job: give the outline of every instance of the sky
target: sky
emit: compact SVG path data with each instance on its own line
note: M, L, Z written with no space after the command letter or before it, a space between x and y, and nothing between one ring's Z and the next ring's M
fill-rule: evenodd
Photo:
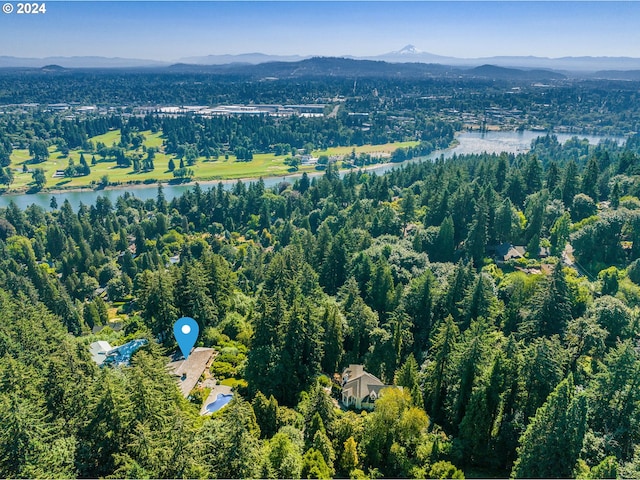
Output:
M640 56L640 1L572 1L566 2L488 1L268 1L249 1L198 2L182 1L47 1L45 14L18 15L15 11L18 2L10 1L14 7L13 14L0 13L0 55L24 57L71 56L106 56L174 61L188 57L213 54L234 54L258 52L277 55L372 56L398 50L410 43L422 51L440 55L470 58L506 55L553 57L574 56Z

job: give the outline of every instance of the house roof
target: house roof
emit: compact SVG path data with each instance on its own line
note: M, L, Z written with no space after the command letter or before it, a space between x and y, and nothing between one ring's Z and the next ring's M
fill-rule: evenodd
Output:
M191 352L186 360L180 360L169 363L169 368L178 379L181 392L186 399L191 391L196 385L200 377L207 367L214 353L214 349L210 348L198 347Z
M522 258L525 253L525 247L521 246L514 246L507 242L501 244L488 247L487 250L491 252L494 252L496 257L501 260L506 261L513 259Z
M382 381L375 376L363 370L362 365L351 365L344 373L343 378L346 378L342 391L348 396L352 396L362 400L369 396L372 392L376 392L376 396L378 394L380 389L386 386Z
M105 364L116 365L128 365L133 354L142 347L148 344L148 340L143 338L144 339L136 339L114 348L106 353Z
M100 366L104 361L108 352L112 350L111 346L108 342L104 341L97 341L89 344L89 350L93 360L96 364Z

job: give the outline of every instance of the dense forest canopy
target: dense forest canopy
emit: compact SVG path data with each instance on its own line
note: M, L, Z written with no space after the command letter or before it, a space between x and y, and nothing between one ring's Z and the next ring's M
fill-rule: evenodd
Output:
M537 139L528 153L468 155L404 165L384 175L354 169L342 177L332 161L321 174L266 188L263 181L194 189L168 202L159 184L156 199L143 201L126 192L114 203L104 197L75 209L67 202L46 209L33 205L22 211L12 202L0 214L0 477L218 478L412 478L515 477L637 478L640 474L639 312L640 304L640 137L594 145L574 139L562 144L551 134ZM168 147L185 143L214 148L228 130L256 141L272 126L274 140L288 126L294 135L321 135L325 119L288 119L274 126L268 118L206 120L194 118L128 117L117 114L68 121L42 113L0 117L5 152L20 138L33 139L33 155L45 154L38 143L76 137L78 145L103 129L162 130ZM167 366L176 349L172 324L183 315L199 323L199 347L211 347L217 353L207 373L233 389L234 400L214 415L199 416L208 388L196 387L185 400ZM360 364L387 385L369 412L340 407L340 377L346 366ZM89 344L100 339L119 346L135 338L148 340L127 366L98 368L89 355ZM125 95L167 80L150 76L139 79L115 75L107 79ZM458 126L418 112L412 118L448 138ZM87 83L83 95L94 96L87 78L73 80ZM312 90L304 84L287 86L295 91ZM381 91L394 85L370 80ZM398 94L398 103L416 101ZM109 95L104 83L94 91ZM592 95L615 96L610 89Z

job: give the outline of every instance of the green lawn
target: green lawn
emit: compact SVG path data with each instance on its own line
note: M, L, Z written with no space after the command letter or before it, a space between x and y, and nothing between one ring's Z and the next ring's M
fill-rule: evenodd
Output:
M368 145L358 146L332 147L326 150L317 150L312 152L314 156L327 155L327 156L340 155L349 155L355 148L356 154L363 153L391 153L399 148L404 148L418 145L419 141L409 141L403 142L389 143L381 145Z
M95 136L90 139L92 141L96 144L100 141L108 147L112 147L113 143L119 144L121 137L119 129L117 130L110 131L102 135Z
M97 162L96 166L91 166L92 153L83 153L91 168L91 175L71 178L53 178L54 172L67 168L70 158L78 166L81 150L72 150L66 158L53 146L49 148L50 156L47 161L36 165L28 164L29 168L44 168L47 179L46 189L60 189L86 187L99 183L104 175L108 176L109 182L123 184L162 181L166 182L173 179L173 173L167 170L169 159L173 157L177 169L179 162L174 156L163 153L161 133L142 132L145 136L144 146L154 147L159 150L154 159L155 171L133 172L131 167L123 168L116 166L115 161L104 161L99 155L95 155ZM207 180L251 178L274 176L283 176L291 172L290 167L284 164L285 156L276 156L272 154L255 154L251 162L238 162L232 154L228 159L221 157L216 161L200 158L192 168L194 172L193 180ZM367 145L352 147L337 147L322 151L313 152L314 156L325 155L348 155L355 147L356 153L391 152L400 147L414 146L419 142L403 142L383 145ZM28 188L32 182L32 173L22 173L23 163L30 160L29 150L14 150L11 156L11 165L15 173L15 179L10 190L23 190ZM95 143L101 142L108 146L120 142L120 131L116 130L90 139ZM299 172L314 171L314 166L301 166Z

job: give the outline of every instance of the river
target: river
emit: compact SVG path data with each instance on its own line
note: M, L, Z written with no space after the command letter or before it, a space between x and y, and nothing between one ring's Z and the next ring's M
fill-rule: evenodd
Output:
M454 155L507 152L516 154L527 152L530 148L532 140L546 134L539 132L529 131L517 132L463 132L457 135L458 144L453 148L434 152L426 158L434 159L442 156L448 158ZM109 198L114 204L118 197L128 192L143 200L155 199L157 194L157 185L138 185L130 187L101 190L78 190L59 193L11 194L0 196L0 207L6 207L12 199L22 210L32 204L36 204L48 209L50 205L51 197L55 197L59 206L66 200L70 202L73 208L77 209L80 203L87 205L95 204L98 196ZM163 185L164 196L169 201L176 197L193 188L193 185ZM263 179L268 188L276 185L284 179L291 182L300 177L301 173L285 177L271 177ZM383 164L378 166L373 166L368 170L382 174L402 164ZM579 139L585 138L592 144L597 144L604 137L579 135ZM559 142L562 143L576 135L562 134L556 134ZM220 182L201 182L201 186L205 189ZM222 181L227 187L235 184L237 180ZM425 158L409 160L403 163L421 161ZM254 180L243 180L248 183ZM623 140L617 137L618 142Z

